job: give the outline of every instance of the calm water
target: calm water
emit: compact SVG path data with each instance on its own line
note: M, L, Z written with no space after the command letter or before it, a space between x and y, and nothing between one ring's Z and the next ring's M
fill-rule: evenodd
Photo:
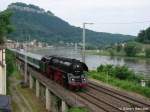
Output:
M141 73L145 75L146 76L150 77L150 59L142 59L134 58L118 57L103 56L95 55L86 55L86 63L91 70L96 69L99 65L104 64L122 65L126 65L127 66L131 69L138 73ZM79 53L75 50L63 48L59 49L61 48L57 48L53 49L49 49L39 50L34 50L31 52L36 53L42 55L57 55L66 57L75 58L81 60L81 56L80 53Z

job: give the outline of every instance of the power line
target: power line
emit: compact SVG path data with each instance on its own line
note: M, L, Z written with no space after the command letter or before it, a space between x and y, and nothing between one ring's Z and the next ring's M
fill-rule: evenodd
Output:
M150 23L150 21L133 21L131 22L101 22L98 24L135 24L146 23Z

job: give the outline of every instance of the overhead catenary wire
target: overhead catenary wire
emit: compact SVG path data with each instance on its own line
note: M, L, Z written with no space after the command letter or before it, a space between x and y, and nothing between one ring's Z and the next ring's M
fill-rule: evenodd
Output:
M150 21L132 21L130 22L99 22L99 24L137 24L146 23L150 23Z

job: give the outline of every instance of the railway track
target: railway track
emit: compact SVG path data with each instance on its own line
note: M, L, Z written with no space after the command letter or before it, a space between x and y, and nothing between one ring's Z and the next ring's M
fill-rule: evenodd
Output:
M86 92L84 93L77 93L77 95L84 99L88 102L97 107L97 109L101 109L101 111L93 111L96 112L150 112L150 103L149 101L145 101L140 99L135 98L137 97L133 97L130 95L128 95L118 90L107 87L94 83L90 82Z
M92 88L96 89L97 91L102 92L116 98L121 100L125 102L133 104L134 106L141 107L149 107L150 109L150 101L145 101L142 99L140 99L140 100L130 95L126 95L126 94L120 91L113 89L107 88L109 87L103 87L105 86L95 84L91 82L90 81L89 87Z
M103 107L107 108L107 106L112 107L108 109L112 111L109 112L115 112L119 111L132 112L130 111L135 112L139 111L142 112L146 112L144 111L149 112L150 110L150 102L148 101L144 101L140 99L140 100L135 97L134 97L130 95L128 95L118 90L109 88L110 87L106 87L102 85L101 85L91 82L89 82L89 87L87 88L88 90L86 94L87 95L90 97L92 97L98 101L104 103L102 104L108 105Z
M99 99L99 98L94 96L93 94L85 93L78 93L78 97L79 96L84 99L88 101L90 103L91 103L97 107L97 108L102 110L103 111L96 110L96 112L125 112L116 107L111 104Z

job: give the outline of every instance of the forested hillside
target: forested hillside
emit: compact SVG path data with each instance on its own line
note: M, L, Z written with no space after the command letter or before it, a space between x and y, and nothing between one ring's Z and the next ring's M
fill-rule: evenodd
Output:
M61 41L62 42L66 43L67 42L74 42L78 43L82 41L82 28L76 27L71 25L60 18L59 18L49 11L45 11L45 10L38 7L38 6L23 4L25 3L13 3L8 6L8 9L12 11L13 13L11 20L13 25L15 26L15 31L9 35L9 38L15 40L22 41L26 40L26 38L30 36L31 40L34 39L36 39L40 41L44 41L53 44L55 44ZM86 40L88 44L89 45L94 46L98 46L112 44L119 42L128 41L126 40L131 40L135 37L132 36L119 34L115 34L100 32L96 32L89 30L87 30L86 33L87 37Z

